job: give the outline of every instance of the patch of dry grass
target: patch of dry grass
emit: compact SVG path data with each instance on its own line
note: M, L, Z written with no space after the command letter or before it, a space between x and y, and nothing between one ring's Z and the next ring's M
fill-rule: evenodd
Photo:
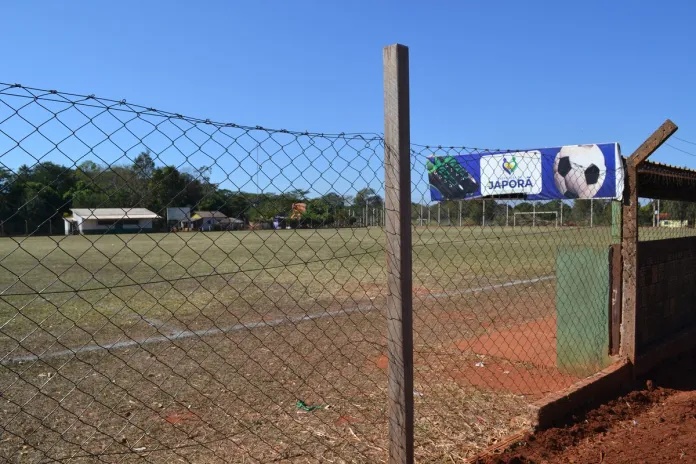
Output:
M0 299L0 391L4 432L0 442L0 456L6 460L76 462L184 461L199 462L381 462L387 458L386 373L377 361L386 353L386 323L381 313L385 299L383 233L376 229L85 237L13 239L0 239L0 286L6 294ZM595 244L605 240L604 232L546 231L543 236L515 229L418 229L414 235L414 326L416 350L416 448L418 461L439 462L462 458L527 424L525 397L461 384L452 374L453 366L469 366L472 354L454 348L455 343L485 333L489 327L509 326L553 313L553 281L500 286L514 279L543 277L553 272L555 249L560 243ZM9 362L8 358L118 342L136 342L119 347L22 362ZM255 327L208 335L204 332L251 322ZM296 400L326 407L310 412L297 409ZM155 343L146 342L189 330L193 335ZM321 318L297 319L329 311ZM30 294L39 289L61 293ZM261 324L284 319L294 323ZM94 288L74 293L70 288Z

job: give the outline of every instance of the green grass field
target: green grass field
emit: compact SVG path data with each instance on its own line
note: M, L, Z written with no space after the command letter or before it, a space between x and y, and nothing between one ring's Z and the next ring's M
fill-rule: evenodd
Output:
M301 462L342 461L374 462L386 459L386 375L380 361L386 353L386 327L382 312L386 295L384 235L381 229L255 231L168 234L0 238L0 389L3 393L6 436L0 442L0 454L4 459L89 461L96 452L106 461L135 460L144 453L153 461L183 458L201 462L233 462L280 460ZM462 385L451 372L472 368L478 357L454 348L457 343L481 336L492 326L501 328L554 315L554 262L559 247L604 247L611 243L609 228L450 228L414 228L413 246L417 413L417 451L420 461L459 459L522 425L527 397L478 388L487 381ZM295 408L298 399L331 407L309 413ZM659 231L659 238L685 235L685 230ZM553 388L538 384L536 391Z
M17 352L41 350L45 343L43 335L70 340L77 346L91 339L99 343L109 343L121 329L137 339L140 316L166 323L170 321L194 330L201 330L216 324L228 325L296 314L310 314L326 307L340 306L385 292L385 260L383 231L376 229L315 230L48 237L0 239L0 289L5 295L0 303L4 339L0 340L0 353L12 351L15 337L24 340ZM535 278L553 273L557 246L598 245L610 242L605 228L586 231L555 229L535 229L428 228L416 230L414 236L414 285L434 293L452 291L521 279ZM82 330L70 329L75 324Z

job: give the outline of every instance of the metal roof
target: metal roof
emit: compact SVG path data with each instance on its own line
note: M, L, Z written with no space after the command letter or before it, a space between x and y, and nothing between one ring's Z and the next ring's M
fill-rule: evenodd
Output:
M195 211L193 216L198 216L201 218L226 218L227 216L219 211Z
M159 219L160 217L155 213L145 208L98 208L94 209L84 208L76 208L71 209L73 216L77 216L88 219L108 220L129 219Z
M696 170L646 160L637 166L638 179L637 180L638 194L641 197L652 198L658 198L667 200L688 201L696 201Z

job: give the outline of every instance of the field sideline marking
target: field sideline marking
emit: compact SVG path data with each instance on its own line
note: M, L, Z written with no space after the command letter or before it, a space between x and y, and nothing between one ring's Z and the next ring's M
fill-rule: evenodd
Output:
M169 336L161 336L149 337L143 340L130 340L98 345L88 345L73 349L67 349L50 353L44 353L37 355L25 355L2 359L0 365L5 365L23 362L27 362L51 359L104 350L120 349L196 337L215 335L253 329L261 327L272 327L349 314L357 312L369 312L379 309L372 305L360 305L356 307L338 311L324 312L301 316L289 317L267 321L244 323L222 328L216 328L194 331L185 330L177 332ZM516 280L508 282L480 287L426 295L421 299L428 299L445 297L485 291L512 286L541 282L555 279L555 275L549 275L536 278L523 280Z

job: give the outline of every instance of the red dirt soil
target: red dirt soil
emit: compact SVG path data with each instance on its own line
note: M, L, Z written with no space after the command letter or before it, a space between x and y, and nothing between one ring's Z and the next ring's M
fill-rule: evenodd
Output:
M449 375L461 385L480 387L534 397L540 397L547 393L561 390L573 384L578 378L556 370L556 321L554 316L544 319L523 323L505 328L488 327L488 333L455 343L454 347L463 353L461 362L449 362L446 368ZM388 366L387 356L383 354L372 361L378 368L386 370ZM416 353L414 361L416 366L426 364ZM479 357L473 360L466 357L464 353L473 353Z
M471 351L483 357L483 366L473 370L470 365L464 366L453 375L459 383L504 390L516 394L538 396L565 388L573 384L578 378L562 373L556 369L556 321L554 316L544 319L525 323L508 328L490 332L485 335L456 343L456 347L462 351Z
M501 454L479 459L476 464L491 464L616 463L696 463L696 370L693 355L686 355L651 376L652 380L643 384L644 390L632 392L575 418L575 424L566 427L550 429L526 436L512 448Z
M486 360L483 367L461 366L461 370L450 372L460 385L471 385L496 390L501 390L516 394L539 397L544 394L561 390L573 384L578 379L562 373L557 370L548 368L540 368L533 365L523 365L515 364L501 360Z
M556 321L554 316L546 319L530 322L494 332L469 340L457 343L457 347L463 351L471 350L478 354L515 361L532 363L537 366L556 367Z

